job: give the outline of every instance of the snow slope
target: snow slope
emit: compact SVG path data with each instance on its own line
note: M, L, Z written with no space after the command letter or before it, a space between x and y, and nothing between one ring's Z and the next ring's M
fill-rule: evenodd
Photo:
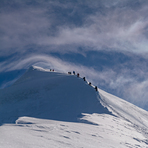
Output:
M70 75L56 72L52 72L38 67L31 67L24 75L11 86L0 91L0 147L5 148L27 148L49 147L53 148L70 147L76 148L80 147L91 148L107 148L111 147L118 148L148 148L148 112L137 107L117 97L107 93L99 89L97 93L93 87L94 86L89 86L82 78L78 78L74 75Z
M5 72L0 72L0 89L2 89L10 86L11 85L20 77L25 73L26 69L21 69L23 70L16 70Z

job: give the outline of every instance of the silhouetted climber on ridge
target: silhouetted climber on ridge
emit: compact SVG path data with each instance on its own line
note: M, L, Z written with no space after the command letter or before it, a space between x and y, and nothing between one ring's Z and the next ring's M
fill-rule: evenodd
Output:
M79 73L77 73L77 77L79 77Z
M90 87L91 86L91 82L89 82Z
M73 71L74 76L75 75L75 71Z
M98 89L96 85L95 88L96 92Z
M85 77L83 77L83 80L86 81Z

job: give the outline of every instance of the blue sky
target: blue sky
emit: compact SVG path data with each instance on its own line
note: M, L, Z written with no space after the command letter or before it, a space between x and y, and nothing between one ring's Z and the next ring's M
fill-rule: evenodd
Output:
M2 0L0 3L0 55L0 87L3 88L13 82L23 73L25 69L32 65L39 65L48 68L53 68L58 71L64 72L73 71L79 72L82 77L85 76L87 80L98 86L98 87L137 105L147 110L148 110L148 90L147 92L148 84L148 18L147 14L148 10L148 0L96 0L92 1L88 0L26 0Z

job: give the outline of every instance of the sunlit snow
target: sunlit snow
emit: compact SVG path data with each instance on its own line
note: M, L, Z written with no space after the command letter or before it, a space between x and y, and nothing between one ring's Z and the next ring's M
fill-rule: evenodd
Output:
M107 93L99 89L96 91L93 86L89 86L88 83L81 78L74 75L70 75L62 73L54 72L37 67L31 67L25 74L10 87L0 90L0 147L3 148L72 148L137 148L148 148L148 112L133 105L117 97Z

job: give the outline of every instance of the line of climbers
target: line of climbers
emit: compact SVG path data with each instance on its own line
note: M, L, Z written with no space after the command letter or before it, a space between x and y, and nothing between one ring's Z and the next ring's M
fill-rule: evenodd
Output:
M51 69L49 70L54 72L54 69Z
M77 77L80 77L80 75L81 74L77 73ZM97 85L96 87L95 85L95 90L98 91ZM87 78L83 77L83 80L86 81L86 79ZM74 70L73 73L73 75L75 75L76 74ZM91 86L91 82L87 83ZM67 73L71 75L72 73L70 72Z

